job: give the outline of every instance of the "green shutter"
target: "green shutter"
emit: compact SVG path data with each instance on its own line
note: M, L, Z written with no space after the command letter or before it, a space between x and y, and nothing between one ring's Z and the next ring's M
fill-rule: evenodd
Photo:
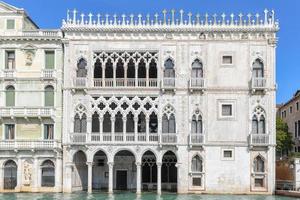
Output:
M15 94L14 90L10 90L6 91L6 106L15 106Z
M45 93L45 106L54 106L54 92L52 88L46 88Z
M15 20L11 19L8 19L7 22L7 29L15 29Z
M47 51L45 54L45 68L48 69L54 69L54 65L55 57L54 51Z

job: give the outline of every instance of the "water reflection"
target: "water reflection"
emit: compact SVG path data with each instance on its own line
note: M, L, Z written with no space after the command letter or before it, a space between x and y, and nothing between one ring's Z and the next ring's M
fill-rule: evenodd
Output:
M116 193L112 195L105 193L95 193L91 194L81 193L63 194L59 193L14 193L0 194L0 200L63 200L122 200L296 200L296 198L283 197L279 196L250 195L191 195L177 195L172 193L168 194L157 195L153 193L144 193L141 195L137 195L132 192L124 192L122 193Z

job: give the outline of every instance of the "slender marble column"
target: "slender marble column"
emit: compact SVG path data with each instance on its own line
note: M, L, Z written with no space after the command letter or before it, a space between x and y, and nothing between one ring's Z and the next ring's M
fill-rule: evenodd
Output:
M92 193L92 171L93 163L91 162L87 162L88 168L88 193Z
M56 159L56 163L55 174L56 178L55 176L55 185L57 192L61 192L62 188L62 169L63 171L62 166L62 157L60 156L59 155Z
M136 184L136 191L137 189L136 193L138 194L141 194L141 164L140 162L136 162L137 173L136 178L137 178L136 182L137 186Z
M159 194L160 196L161 192L161 171L162 163L158 162L160 163L157 163L157 194Z
M109 187L108 191L111 195L113 192L113 167L114 163L113 162L109 162L108 164L109 168Z

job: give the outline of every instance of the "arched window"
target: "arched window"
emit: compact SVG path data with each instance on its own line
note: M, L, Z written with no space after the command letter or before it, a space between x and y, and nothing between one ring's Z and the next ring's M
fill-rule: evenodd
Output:
M41 166L41 182L42 180L41 186L44 187L54 187L55 185L55 167L52 161L50 160L45 160Z
M95 133L100 132L100 126L99 117L98 113L95 112L92 116L92 133Z
M16 163L12 160L8 160L4 165L4 189L15 189L15 188L17 185L17 167Z
M142 111L138 116L138 132L141 133L145 133L146 131L146 117L144 113Z
M119 59L117 63L116 70L116 78L124 78L124 65L121 59Z
M200 156L197 155L193 157L192 160L192 167L191 165L192 172L201 172L203 171L203 167L202 158L201 160Z
M54 90L53 86L46 86L45 88L44 103L45 106L54 106Z
M106 133L110 133L111 131L111 114L110 116L109 112L107 112L104 114L103 125L103 132Z
M191 129L192 133L200 133L201 135L202 131L202 119L201 115L195 116L197 115L193 115L192 120L191 127L192 125Z
M113 78L113 65L110 58L109 60L108 58L108 60L105 66L105 78Z
M157 64L155 60L153 59L152 59L149 66L149 78L152 79L156 79L157 77Z
M168 58L165 62L164 65L165 69L164 70L164 77L167 78L174 78L175 76L174 64L172 60L173 59Z
M6 89L6 106L15 106L15 88L12 86L7 86Z
M176 123L174 114L171 114L169 118L168 118L166 114L164 114L162 118L162 132L165 133L176 133Z
M201 62L197 59L192 63L192 75L191 73L192 78L203 78L203 66Z
M77 133L86 133L86 129L87 123L86 114L83 114L81 118L80 117L77 113L74 118L74 132Z
M135 65L133 59L130 59L128 64L127 67L127 78L133 78L134 80L135 76Z
M158 131L158 121L157 116L154 112L150 115L149 122L149 129L150 133L157 133Z
M146 67L145 63L143 59L141 59L138 65L138 78L146 78Z
M260 78L264 77L264 66L261 60L260 59L256 59L253 64L253 77L258 78Z
M254 113L252 119L252 133L257 134L265 134L266 130L265 129L266 125L265 127L265 113L264 109L259 106L255 108Z
M264 160L263 159L261 156L257 156L254 160L254 172L265 172Z
M102 78L102 64L99 59L97 59L94 65L94 78Z
M119 111L115 116L115 132L118 133L122 133L123 131L123 122L122 115Z
M78 61L77 66L77 77L86 77L87 75L87 67L86 69L87 64L86 60L83 58L82 58Z
M131 112L127 114L126 127L126 132L129 133L134 133L134 116Z

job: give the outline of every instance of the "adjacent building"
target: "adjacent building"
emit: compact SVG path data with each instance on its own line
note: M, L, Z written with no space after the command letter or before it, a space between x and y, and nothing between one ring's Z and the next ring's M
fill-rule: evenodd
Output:
M30 191L34 192L47 191L61 191L62 185L62 150L61 146L62 120L62 87L63 53L61 41L61 30L41 30L31 19L24 10L14 7L3 2L0 2L0 86L1 90L0 95L0 133L1 137L0 144L0 191L12 190L17 191Z
M82 190L92 191L105 190L111 193L115 190L152 191L174 191L180 193L225 193L248 194L252 193L273 194L275 185L275 126L276 108L275 55L278 26L273 11L264 11L263 15L204 15L164 10L161 15L122 15L84 14L77 11L68 12L60 30L40 30L30 19L24 11L2 3L0 11L3 31L1 37L2 69L1 118L2 136L0 156L4 172L0 176L2 190L28 191L57 191L70 192ZM15 181L14 187L4 188L8 180ZM28 31L25 25L27 21L32 27ZM10 28L14 18L14 30ZM20 23L24 27L17 28Z
M296 152L300 152L300 139L299 141L300 135L300 104L300 90L297 90L291 99L285 103L280 105L277 110L277 116L281 118L283 121L287 123L288 127L289 133L291 133L293 138L294 143L294 147L293 151Z

